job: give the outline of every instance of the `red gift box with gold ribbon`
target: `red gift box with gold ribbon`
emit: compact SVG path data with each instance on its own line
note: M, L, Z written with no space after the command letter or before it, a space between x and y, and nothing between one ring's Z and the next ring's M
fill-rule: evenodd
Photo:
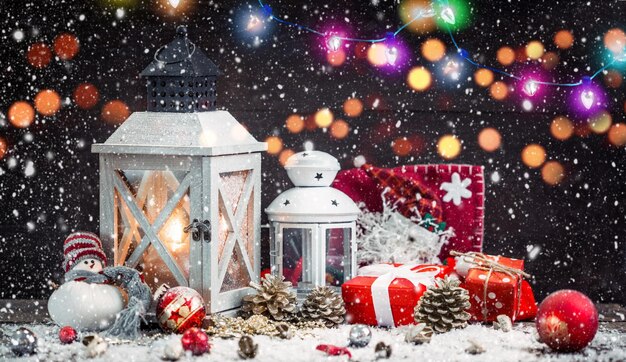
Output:
M537 311L537 307L530 284L522 278L529 276L524 271L524 261L500 256L487 255L480 253L468 253L461 256L475 264L469 271L461 286L469 291L471 307L468 312L473 316L471 320L489 322L495 321L497 316L503 314L509 316L512 321L531 319L535 317Z
M442 278L453 273L453 267L441 265L422 265L376 264L360 268L358 276L350 280L342 285L342 295L346 306L347 322L354 323L390 327L414 323L413 313L419 299L430 285L434 283L435 278Z

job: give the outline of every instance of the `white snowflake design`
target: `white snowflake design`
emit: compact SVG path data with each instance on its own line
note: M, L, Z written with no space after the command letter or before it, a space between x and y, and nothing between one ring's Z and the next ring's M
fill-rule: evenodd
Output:
M459 173L453 173L451 178L451 182L445 182L441 184L440 189L447 192L443 198L443 202L448 202L453 201L454 205L458 206L462 203L462 198L470 198L473 193L466 188L471 184L471 179L467 178L461 180Z

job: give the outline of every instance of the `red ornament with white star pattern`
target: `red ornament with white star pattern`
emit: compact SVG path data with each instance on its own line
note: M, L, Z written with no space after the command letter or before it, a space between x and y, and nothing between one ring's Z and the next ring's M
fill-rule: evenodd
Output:
M179 286L167 290L159 300L156 309L157 320L162 329L167 332L182 333L193 327L201 327L206 314L204 302L200 294L191 288Z

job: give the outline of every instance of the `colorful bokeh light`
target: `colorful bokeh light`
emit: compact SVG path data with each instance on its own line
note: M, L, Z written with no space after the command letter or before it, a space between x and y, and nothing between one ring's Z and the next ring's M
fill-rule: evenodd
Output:
M477 69L474 74L474 79L475 83L481 87L486 87L490 86L493 82L494 80L494 76L492 71L488 69L483 68Z
M438 140L437 147L437 151L440 156L445 159L448 160L456 158L461 152L461 142L456 136L452 135L444 135Z
M290 157L296 153L292 150L290 149L286 149L281 152L280 151L279 159L279 163L283 166L284 166L289 158Z
M410 141L405 137L401 137L396 139L392 142L392 149L394 153L398 156L402 156L400 157L406 156L413 150L412 145Z
M622 29L616 28L608 30L603 39L604 45L606 48L614 54L623 54L626 49L626 33Z
M413 20L420 11L429 7L432 1L427 0L402 0L398 6L398 10L402 23L405 24ZM431 32L436 28L435 18L423 18L411 23L407 28L409 31L422 34Z
M343 139L347 137L350 131L350 127L348 123L344 120L338 119L331 124L330 129L330 133L333 138L338 139Z
M79 48L79 42L77 38L73 35L68 33L64 33L59 35L55 38L53 46L54 50L58 57L62 60L70 60L74 58L78 54Z
M529 59L536 60L540 58L544 55L545 49L543 44L539 41L535 40L528 43L525 48L526 54Z
M431 38L423 42L421 46L421 53L425 59L431 62L437 62L441 60L445 55L446 48L444 43L440 40L435 38Z
M315 115L315 123L318 127L322 128L326 128L330 126L334 120L334 116L332 112L327 108L323 108L323 109L318 110Z
M8 111L8 115L9 121L12 125L18 128L26 128L30 126L34 121L35 115L35 111L29 103L25 101L17 101L12 104Z
M507 46L504 46L499 49L496 56L499 63L505 66L506 66L510 65L514 63L516 57L515 55L515 51L511 48Z
M53 90L47 89L39 92L36 96L34 100L35 109L42 115L47 116L51 116L58 112L61 107L61 98L59 94Z
M559 162L555 161L548 161L542 168L541 173L543 181L546 183L553 186L560 184L563 180L565 176L565 171L563 166Z
M6 154L8 149L8 145L6 140L2 137L0 137L0 159L3 159Z
M525 147L522 151L522 160L525 165L532 168L537 168L541 166L545 162L546 158L546 152L544 148L540 145L536 144L530 144Z
M612 118L611 114L606 111L602 111L592 117L589 122L589 129L593 132L597 134L602 134L607 132L610 128L612 124Z
M573 45L574 41L574 37L571 31L567 30L561 30L557 32L556 31L554 38L554 43L558 48L563 49L568 49Z
M276 155L280 153L282 151L283 147L283 143L281 138L277 136L270 136L265 139L265 141L268 147L267 150L268 154Z
M288 130L290 132L296 134L301 132L304 128L304 121L302 117L300 115L296 114L292 114L287 118L285 122L285 126Z
M563 141L569 139L573 135L574 131L574 127L571 121L567 117L561 116L557 116L552 120L550 127L550 131L552 135L555 139Z
M45 68L50 62L52 58L52 53L48 46L44 43L33 43L29 48L27 52L27 59L30 65L36 68Z
M98 89L94 85L90 83L82 83L76 87L73 96L75 102L79 108L84 109L90 109L94 107L98 103L100 96Z
M615 123L609 130L608 135L608 139L610 143L614 146L619 147L626 145L626 124L622 123Z
M129 108L126 103L120 100L113 100L106 103L103 108L101 114L103 121L109 124L121 124L130 116L130 112Z
M414 90L419 91L424 91L428 89L431 85L432 81L432 77L430 72L425 67L419 66L421 67L415 67L410 70L407 77L407 82L410 87Z
M508 94L508 88L507 84L501 81L498 81L493 83L490 87L490 94L493 99L501 101L507 98Z
M344 112L347 117L349 117L353 118L358 117L362 114L363 110L363 104L361 100L356 98L349 98L344 102L343 107Z
M478 136L478 142L480 147L484 150L488 152L493 152L501 147L501 134L495 128L490 127L482 129Z

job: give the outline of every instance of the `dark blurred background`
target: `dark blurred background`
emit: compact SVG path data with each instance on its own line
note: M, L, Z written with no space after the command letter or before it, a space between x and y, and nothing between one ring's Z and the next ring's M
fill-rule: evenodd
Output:
M91 144L105 141L129 112L145 110L145 83L137 75L152 59L155 49L174 38L176 25L187 24L191 38L224 72L218 83L218 107L229 110L258 140L269 140L271 153L263 157L263 207L290 184L280 163L293 151L301 151L306 144L337 156L344 168L353 167L357 155L378 166L424 163L463 163L484 165L487 183L484 251L524 258L539 299L559 288L579 289L597 301L626 302L625 280L626 152L624 145L625 96L622 75L625 67L614 67L594 80L606 93L606 109L591 124L569 107L570 88L548 88L526 111L518 85L495 74L495 81L504 81L509 87L508 97L498 101L497 86L482 87L474 81L475 68L463 63L458 82L445 78L440 69L450 59L428 60L437 50L423 44L429 37L441 40L451 58L454 50L446 32L434 29L428 33L408 31L399 35L409 53L397 71L382 70L371 64L365 44L354 44L342 54L327 55L317 36L273 23L263 24L264 30L254 35L246 31L248 17L259 9L257 2L183 0L175 11L167 1L114 0L17 2L1 0L0 53L0 270L0 299L46 298L51 292L50 282L61 282L62 241L74 230L98 231L98 160L90 151ZM571 82L600 68L607 60L606 46L623 39L615 29L625 29L626 1L502 1L474 0L467 3L467 26L455 32L458 42L480 62L499 67L497 52L503 45L514 49L516 62L507 68L519 72L533 68L551 80ZM319 29L340 23L353 35L376 38L402 25L400 15L423 1L298 1L270 0L274 13ZM544 147L550 167L531 168L522 161L523 147L536 143ZM456 158L447 161L438 153L437 142L445 134L454 134L463 144ZM413 90L406 81L411 68L422 66L432 74L432 85L425 91ZM489 153L477 142L480 131L491 126L501 135L501 146ZM550 126L558 116L569 118L574 134L560 141ZM532 39L541 42L547 52L542 61L528 61L524 48ZM335 124L326 130L315 125L315 113L326 107L333 113ZM564 29L574 36L572 48L562 49L555 44L555 34ZM36 102L35 97L46 88L59 94L62 109L49 111L56 99L47 92ZM9 110L19 101L16 111L12 124Z

